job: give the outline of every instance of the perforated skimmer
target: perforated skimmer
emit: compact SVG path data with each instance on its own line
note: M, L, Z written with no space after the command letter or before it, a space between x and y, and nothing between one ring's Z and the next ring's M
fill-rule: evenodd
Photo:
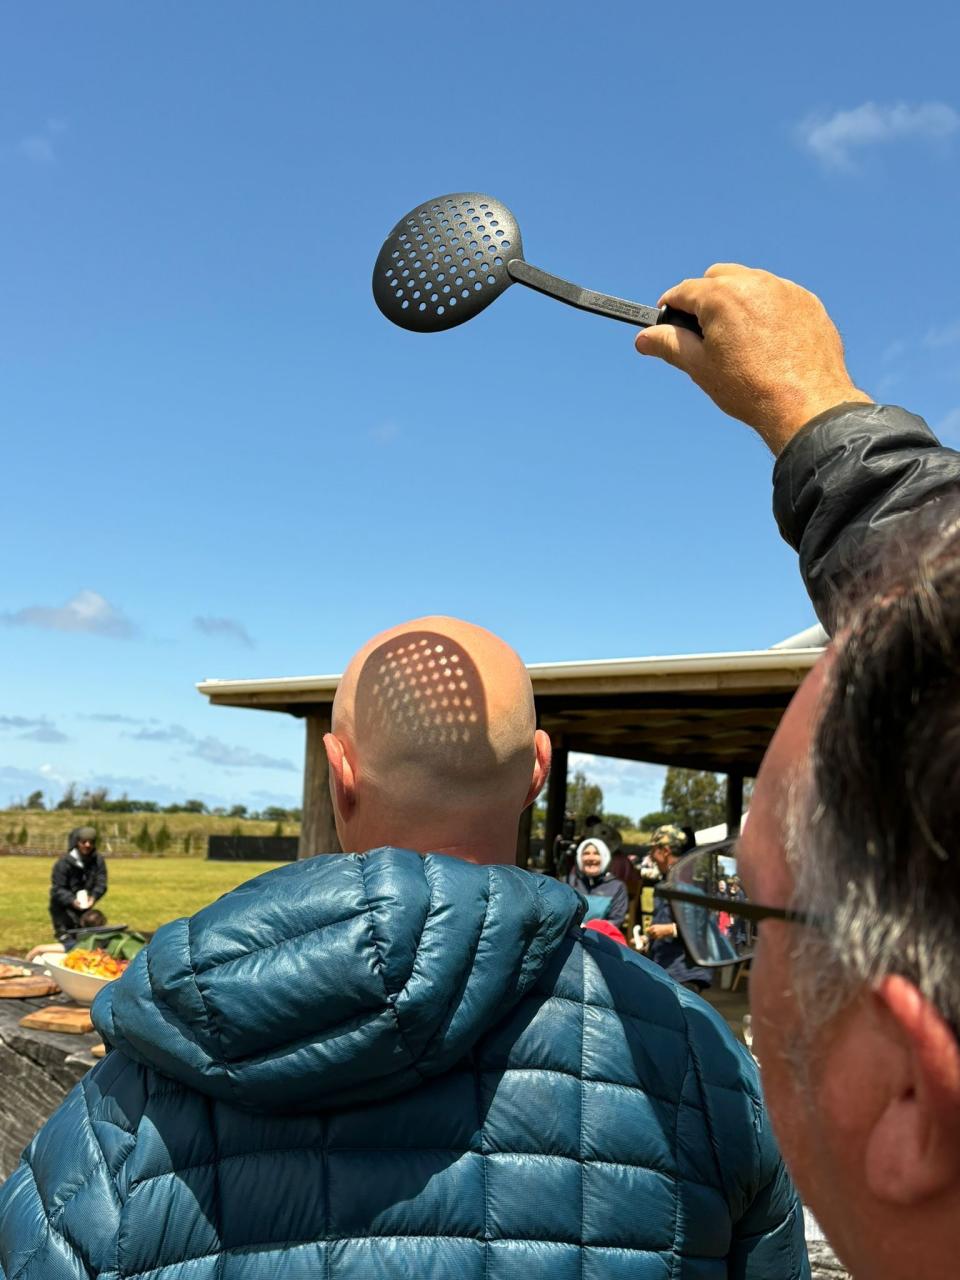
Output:
M475 317L516 281L572 306L640 327L666 322L702 334L695 316L667 307L651 307L577 286L525 262L520 231L515 217L504 204L485 194L459 192L433 198L408 213L396 224L380 250L373 272L373 295L382 313L397 325L416 332L433 332L449 329Z

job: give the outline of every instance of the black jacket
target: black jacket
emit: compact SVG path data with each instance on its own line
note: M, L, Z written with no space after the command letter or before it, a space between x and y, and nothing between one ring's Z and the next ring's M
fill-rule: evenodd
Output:
M52 872L50 902L62 908L71 908L77 893L82 889L86 889L95 903L107 893L107 870L103 856L95 852L85 859L75 848L57 860Z
M960 453L942 446L921 418L895 406L846 404L824 413L808 423L784 449L774 468L774 514L783 537L799 554L801 571L818 616L829 633L834 627L839 599L860 574L874 551L920 507L948 496L960 499Z

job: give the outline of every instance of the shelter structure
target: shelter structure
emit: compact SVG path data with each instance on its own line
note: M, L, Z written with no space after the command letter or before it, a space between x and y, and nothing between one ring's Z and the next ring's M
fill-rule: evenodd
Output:
M727 822L730 832L739 831L744 778L755 775L768 744L793 693L822 652L821 633L811 630L769 649L735 652L529 664L540 727L549 733L555 756L547 793L546 848L551 850L565 814L569 752L578 752L713 771L727 776ZM322 736L329 731L331 707L340 676L319 676L203 681L197 688L212 704L278 712L304 718L306 729L302 822L299 856L338 851ZM518 831L518 862L526 866L529 850L531 813L528 809Z

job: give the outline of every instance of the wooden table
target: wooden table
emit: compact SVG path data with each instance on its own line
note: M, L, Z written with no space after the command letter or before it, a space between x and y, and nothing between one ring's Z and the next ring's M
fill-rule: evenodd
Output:
M0 1182L14 1169L25 1146L74 1085L96 1063L90 1051L99 1040L98 1034L67 1034L30 1030L19 1026L19 1020L31 1011L59 1004L71 1004L64 995L50 997L21 999L0 999ZM22 964L17 958L0 956L0 961Z

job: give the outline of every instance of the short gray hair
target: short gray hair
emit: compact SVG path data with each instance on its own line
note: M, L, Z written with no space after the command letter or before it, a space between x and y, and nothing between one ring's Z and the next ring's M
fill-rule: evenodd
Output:
M960 1029L960 706L960 501L953 495L917 513L894 545L886 542L878 558L883 568L867 575L865 588L845 606L815 732L809 774L797 782L788 828L788 855L795 874L797 904L820 919L823 929L804 931L793 960L798 994L814 1027L827 1019L861 987L892 973L909 978L955 1030Z

